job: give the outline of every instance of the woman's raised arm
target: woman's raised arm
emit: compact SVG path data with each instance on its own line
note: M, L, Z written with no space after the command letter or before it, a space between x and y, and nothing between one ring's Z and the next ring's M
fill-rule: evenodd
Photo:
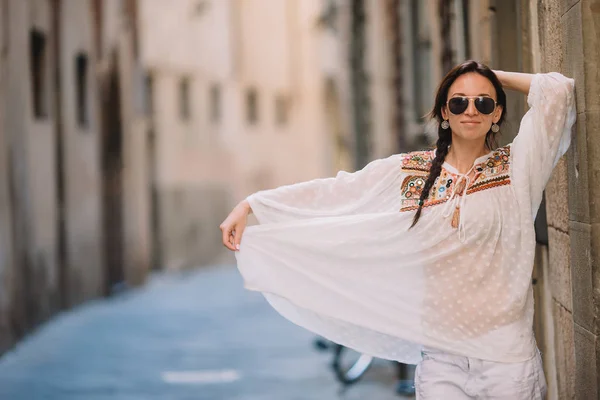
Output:
M336 216L392 210L398 207L399 197L398 193L400 185L403 155L399 154L373 161L361 170L351 173L341 171L334 177L309 181L257 192L249 196L237 206L221 226L224 245L233 250L239 245L246 218L249 212L253 212L260 224L275 223L316 217Z
M509 72L496 70L492 72L494 72L500 81L502 85L505 89L515 90L525 94L529 93L532 80L535 75L533 74L525 73Z
M576 118L574 87L574 80L555 72L535 75L515 73L500 73L501 80L509 87L528 93L527 101L530 108L521 122L518 134L511 146L511 161L512 179L515 187L528 192L533 215L536 213L542 198L543 191L559 159L564 155L570 144L571 138L571 130Z
M260 223L271 223L317 217L347 215L356 213L373 211L383 199L382 194L399 179L401 172L403 155L394 155L387 158L375 160L360 170L352 173L341 171L334 177L309 181L290 185L282 186L275 189L260 191L248 196L247 200L257 218Z

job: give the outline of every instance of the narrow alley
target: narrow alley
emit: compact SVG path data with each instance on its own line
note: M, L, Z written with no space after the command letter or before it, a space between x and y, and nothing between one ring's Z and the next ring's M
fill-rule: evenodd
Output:
M98 300L61 314L34 332L0 360L0 399L15 400L149 400L156 399L259 400L400 399L394 393L394 371L391 363L380 360L357 385L340 395L340 388L328 366L330 354L317 352L312 345L314 336L277 315L260 295L243 289L241 279L234 267L200 269L192 273L155 276L145 287L129 291L105 300Z

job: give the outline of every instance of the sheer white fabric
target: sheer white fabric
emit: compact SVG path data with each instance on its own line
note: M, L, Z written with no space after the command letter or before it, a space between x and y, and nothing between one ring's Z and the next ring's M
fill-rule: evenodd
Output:
M528 98L530 109L522 120L518 136L511 145L475 160L476 175L469 175L468 190L457 191L455 181L465 178L445 162L436 191L417 225L409 230L414 214L414 188L420 184L433 152L400 154L372 162L362 170L354 173L341 172L334 178L316 180L255 193L247 198L260 224L247 228L236 256L239 270L248 289L262 292L271 305L282 315L297 324L341 344L378 357L417 364L423 345L460 355L501 362L525 361L535 355L535 342L532 331L533 307L531 280L535 243L533 221L552 170L569 145L571 128L575 120L573 81L557 73L535 75ZM452 227L450 214L444 208L460 206L460 229Z

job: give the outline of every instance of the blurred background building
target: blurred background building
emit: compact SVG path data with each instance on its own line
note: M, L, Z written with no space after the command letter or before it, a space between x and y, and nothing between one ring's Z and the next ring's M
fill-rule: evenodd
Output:
M497 69L531 72L559 71L576 79L578 120L572 148L556 169L537 220L538 254L534 275L537 313L536 332L544 356L550 399L598 399L600 350L598 339L600 292L600 204L597 200L600 165L598 74L600 5L594 0L171 0L0 0L0 350L8 349L27 332L61 310L126 287L142 284L153 270L175 270L233 261L221 247L219 224L238 200L257 190L361 168L371 159L427 147L436 140L424 117L432 105L437 83L452 66L467 59L477 59ZM502 130L502 144L513 140L527 106L525 96L509 93L508 122Z

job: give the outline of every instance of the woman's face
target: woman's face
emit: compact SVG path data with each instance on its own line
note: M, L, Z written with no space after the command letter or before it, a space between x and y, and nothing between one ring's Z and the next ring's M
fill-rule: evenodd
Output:
M480 96L489 97L496 101L497 99L495 88L491 82L485 77L475 72L471 72L462 75L457 78L450 87L448 93L448 101L455 97L470 97L467 108L461 114L454 114L449 110L448 103L442 108L442 115L444 119L449 121L453 136L456 136L464 140L475 141L484 141L487 134L491 127L492 123L498 122L502 114L502 106L497 105L491 114L487 115L478 110L475 105L475 99Z

